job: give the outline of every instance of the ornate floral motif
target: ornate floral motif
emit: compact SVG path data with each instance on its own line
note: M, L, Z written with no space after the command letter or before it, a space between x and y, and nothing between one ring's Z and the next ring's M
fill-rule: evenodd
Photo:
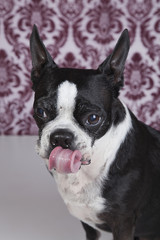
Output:
M29 115L25 114L21 119L17 121L16 125L20 126L19 127L19 130L17 134L22 135L27 135L25 134L30 135L37 134L37 128L35 124L35 122L32 116L32 113L29 113Z
M84 68L97 68L99 64L103 61L113 48L121 32L124 28L128 28L131 41L131 46L130 53L127 60L124 77L125 77L125 86L121 93L121 98L141 120L154 127L160 130L160 44L160 0L112 0L50 0L35 0L31 1L27 0L10 0L4 1L0 0L0 69L0 134L37 134L37 128L32 117L33 94L31 90L31 83L30 79L31 63L29 47L29 39L32 29L33 24L37 24L41 36L44 41L46 46L58 65L63 67Z
M7 95L13 94L14 88L18 87L20 83L20 79L18 73L21 69L18 65L19 64L14 64L13 59L12 60L8 60L6 52L4 50L0 50L0 97L9 96Z
M156 32L159 33L160 33L160 9L159 7L157 11L156 9L155 15L159 16L158 17L158 18L155 23L154 26Z
M127 5L129 13L137 20L140 21L146 17L148 15L152 8L152 0L140 0L142 1L136 0L130 0Z
M55 11L47 6L49 4L44 4L42 0L34 0L32 1L24 7L25 6L20 7L17 11L17 14L20 14L20 18L18 22L18 27L20 31L24 31L27 33L31 28L32 30L33 25L36 24L41 32L41 33L43 36L43 38L46 38L44 32L53 32L55 28L55 24L54 23L53 18L55 15ZM27 37L31 36L30 35L30 32L29 32Z
M9 13L12 9L14 4L13 1L14 0L9 0L7 1L0 1L0 17L2 17Z
M143 62L141 55L139 53L135 53L132 58L130 63L126 66L125 71L125 79L127 79L125 82L125 83L127 87L127 91L125 96L130 99L135 100L143 98L149 89L153 88L154 83L152 78L152 74L155 70L150 66Z
M80 67L80 63L76 62L76 59L73 53L71 52L70 52L65 55L67 56L65 56L63 61L61 62L60 63L61 66L65 68L69 68L67 67L72 68L79 68ZM83 68L85 68L84 66Z
M101 44L105 44L110 42L114 39L112 35L114 33L118 33L122 31L122 23L120 20L124 13L120 10L122 9L117 8L115 4L112 4L110 0L106 1L107 0L101 0L101 4L96 6L95 7L94 9L90 9L87 13L87 14L90 18L90 19L87 25L87 30L90 34L94 34L94 40Z
M73 1L67 0L60 0L59 7L61 14L70 21L72 21L78 17L81 13L83 8L83 5L82 0L71 0Z

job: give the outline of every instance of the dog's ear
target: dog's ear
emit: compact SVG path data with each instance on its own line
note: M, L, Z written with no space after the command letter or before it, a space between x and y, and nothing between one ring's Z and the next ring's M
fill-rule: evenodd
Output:
M130 43L128 31L126 28L122 33L113 51L109 56L99 67L100 72L104 73L108 75L113 75L113 79L114 85L115 85L123 86L123 74L125 63L128 53L130 45Z
M39 35L38 30L35 24L33 27L32 33L30 39L30 47L32 62L32 67L33 65L32 72L32 76L31 76L33 83L33 90L34 88L34 82L38 83L37 82L37 80L40 75L41 72L44 66L47 64L48 66L57 67L57 66L54 62L51 56L44 45Z

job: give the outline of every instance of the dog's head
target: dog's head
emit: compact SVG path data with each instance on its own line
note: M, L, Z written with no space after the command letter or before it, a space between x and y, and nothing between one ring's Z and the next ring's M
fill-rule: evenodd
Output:
M85 165L92 162L93 149L97 147L96 143L105 136L110 129L120 124L125 119L125 111L123 106L118 99L119 91L123 84L123 72L125 63L129 49L129 40L128 31L124 30L119 39L112 53L96 70L90 69L89 70L83 69L60 68L55 63L45 47L38 33L36 26L34 26L30 41L31 54L33 67L31 77L33 84L33 90L35 91L34 112L34 117L39 128L39 138L37 146L38 151L41 157L47 160L55 148L60 147L65 150L61 156L66 157L68 153L67 149L71 150L73 154L76 150L81 153L81 163ZM108 146L98 146L101 147L105 148Z

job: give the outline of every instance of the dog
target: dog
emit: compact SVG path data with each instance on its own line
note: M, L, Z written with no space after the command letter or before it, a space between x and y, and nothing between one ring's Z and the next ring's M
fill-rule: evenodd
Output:
M95 240L99 239L101 230L112 232L114 240L130 240L134 239L149 240L156 240L160 239L160 132L159 132L139 121L134 115L118 97L120 90L124 84L123 71L130 46L128 30L123 31L113 51L97 69L84 69L60 68L54 61L44 45L39 35L37 27L34 25L30 40L30 47L33 67L31 72L32 88L35 92L35 97L33 106L34 110L34 117L39 129L39 138L37 142L37 152L44 159L49 172L53 175L60 193L70 213L81 221L86 234L86 239L91 240Z

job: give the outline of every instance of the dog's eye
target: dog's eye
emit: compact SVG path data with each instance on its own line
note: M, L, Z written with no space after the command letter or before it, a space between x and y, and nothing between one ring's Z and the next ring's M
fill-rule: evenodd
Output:
M42 118L46 118L47 116L45 112L42 108L37 108L37 115Z
M95 114L90 114L92 115L89 115L87 120L87 124L91 125L95 125L99 123L101 119L101 117Z

